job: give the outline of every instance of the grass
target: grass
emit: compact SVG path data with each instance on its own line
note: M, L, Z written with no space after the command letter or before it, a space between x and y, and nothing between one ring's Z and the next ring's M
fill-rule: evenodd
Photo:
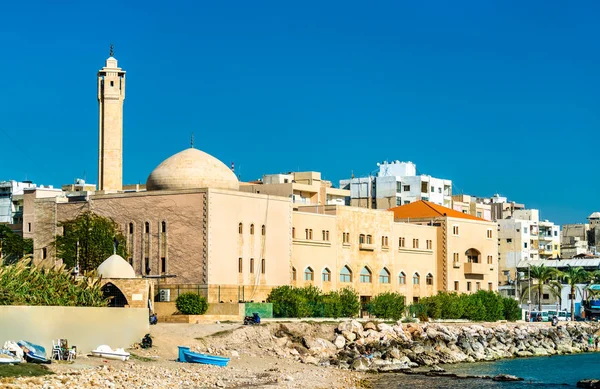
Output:
M155 359L147 357L137 355L133 353L130 353L130 358L136 360L143 362L151 362L155 361Z
M11 377L34 377L55 374L46 367L47 366L29 363L21 363L23 364L9 365L0 365L0 378Z

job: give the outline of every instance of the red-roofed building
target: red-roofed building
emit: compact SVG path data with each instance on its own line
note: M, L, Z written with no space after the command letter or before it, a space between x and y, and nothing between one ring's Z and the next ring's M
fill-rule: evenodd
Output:
M437 275L439 290L463 292L475 292L480 289L491 290L498 290L498 256L497 225L489 221L426 201L418 201L409 204L389 209L394 214L394 221L433 226L438 227L437 242L438 258ZM414 244L419 245L418 239Z

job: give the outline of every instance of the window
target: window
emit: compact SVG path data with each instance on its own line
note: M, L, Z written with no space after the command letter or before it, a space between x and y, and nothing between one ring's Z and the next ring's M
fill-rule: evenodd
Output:
M543 293L542 295L542 299L547 300L549 299L549 294L547 293Z
M402 205L402 202L401 197L397 197L396 200L396 205L398 206Z
M476 282L476 291L479 291L481 289L480 286L480 282Z
M471 282L467 282L467 291L471 291Z
M459 235L459 226L456 226L456 225L452 227L453 235Z
M410 185L403 185L403 191L406 192L410 191Z
M150 224L149 222L145 222L145 233L150 233Z
M383 268L380 273L379 276L379 283L382 284L389 284L390 282L390 275L389 271L385 268Z
M295 227L292 227L292 238L295 238Z
M487 258L487 263L489 264L493 264L493 257L492 255L488 255Z
M148 257L145 257L145 267L144 265L146 275L148 275L151 271L149 259Z
M165 221L162 221L161 226L161 231L162 233L166 233L167 228L166 223Z
M132 234L134 233L134 225L133 223L129 223L129 233Z
M473 263L480 263L479 256L480 256L480 252L477 250L472 248L468 250L467 249L466 253L468 261L466 262Z
M296 281L297 277L297 273L295 268L293 266L292 271L292 280L295 281Z
M366 267L365 267L361 270L360 275L360 282L363 283L371 283L372 274L370 270Z
M492 239L493 235L492 234L492 229L488 229L486 233L486 237L489 239Z
M266 260L263 258L261 261L261 273L264 274L266 273Z
M349 233L343 232L343 243L349 243Z
M493 286L492 282L489 282L488 285L488 290L491 291L493 290Z
M413 239L413 248L419 248L419 240L417 239Z
M420 283L420 275L418 273L414 273L413 276L413 285L419 285Z
M161 257L161 272L162 274L166 273L166 259L165 257Z
M558 250L558 245L554 245L554 250Z
M526 228L524 228L523 231L524 234L527 234L528 233L528 229Z
M478 211L476 213L476 217L481 218L482 218L482 212Z
M253 274L254 272L254 258L250 258L250 273Z
M459 291L459 281L454 281L454 289L455 291Z
M264 237L266 233L266 226L264 225L262 225L261 229L261 233Z
M330 282L331 280L331 271L327 268L325 268L322 273L322 281L326 282Z
M309 239L312 240L313 238L313 230L311 229L307 230L309 231Z
M364 244L365 242L365 236L364 234L360 234L359 237L359 242L360 244Z
M512 243L512 239L510 238L508 238L506 239L507 243Z
M428 182L422 182L421 185L421 193L427 193L428 191Z
M46 259L47 257L47 248L43 247L45 248L42 248L42 259Z
M340 274L340 282L351 282L352 280L352 273L350 269L346 266L345 266L341 269Z
M238 233L241 234L243 233L243 224L241 223L239 223L238 228Z
M372 237L371 235L367 235L366 238L366 243L368 244L372 244Z
M435 192L435 189L432 185L431 187L431 191L432 193Z
M404 272L400 272L399 277L399 284L401 285L405 285L406 283L406 276Z
M399 240L399 247L405 247L405 239L404 237L400 237Z
M304 275L304 280L307 281L314 281L314 272L312 268L311 267L307 267L305 270Z
M253 235L254 233L254 224L251 224L250 227L250 234Z
M558 236L558 231L554 231L554 235L555 237Z
M29 221L28 226L28 232L31 232L31 224Z
M114 87L114 81L110 81L110 86L113 87Z
M574 294L570 294L569 292L567 299L571 300L574 299L572 300L576 299L575 295Z
M413 297L413 303L418 303L419 301L419 297Z
M429 273L428 275L427 273L426 280L426 285L433 285L433 275Z
M396 184L396 192L399 193L402 191L402 183L399 181L397 181Z
M431 250L432 248L432 240L426 240L426 248Z
M305 229L305 239L308 240L309 238L309 230L307 229Z
M382 247L388 247L388 237L386 236L382 236Z
M329 231L325 230L323 230L322 233L322 237L324 241L329 241Z
M238 271L239 273L243 273L243 260L242 258L238 258Z
M410 204L410 201L406 200L404 201L404 205Z
M458 263L460 259L459 258L459 253L453 253L453 261L454 263Z
M528 246L527 242L524 242L524 248L527 248Z

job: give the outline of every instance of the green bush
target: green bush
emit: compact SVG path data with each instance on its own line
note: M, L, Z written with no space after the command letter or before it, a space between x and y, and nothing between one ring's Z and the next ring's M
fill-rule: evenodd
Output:
M349 288L345 288L339 291L333 291L325 294L318 288L314 286L308 286L301 288L295 288L287 285L272 289L267 299L268 302L273 304L273 317L292 317L296 318L311 317L331 317L335 318L344 317L353 317L357 315L360 307L358 296L355 291Z
M339 290L340 302L342 308L341 313L341 317L354 317L358 316L360 309L360 305L359 296L357 292L353 289L349 287Z
M517 302L514 300L502 297L496 292L481 290L473 294L458 294L454 293L440 292L437 295L421 299L421 303L425 308L427 317L434 319L465 319L475 321L495 321L504 319L514 321L520 318L520 309Z
M62 306L77 306L100 307L107 306L108 302L101 289L100 280L83 277L75 279L64 267L49 267L35 266L28 260L20 260L16 264L0 267L0 305Z
M182 293L176 300L176 306L179 311L183 314L190 315L201 315L207 312L208 306L207 300L204 297L194 293Z
M404 305L404 296L398 293L392 292L386 292L378 295L371 301L369 308L369 312L377 317L377 318L399 320L403 315L405 306Z
M266 301L273 304L273 313L274 317L292 317L294 318L309 317L312 311L309 305L309 303L305 295L300 290L300 288L295 288L291 286L286 285L272 289Z
M522 317L522 311L517 300L510 298L504 298L503 301L504 317L506 320L513 321L520 320Z

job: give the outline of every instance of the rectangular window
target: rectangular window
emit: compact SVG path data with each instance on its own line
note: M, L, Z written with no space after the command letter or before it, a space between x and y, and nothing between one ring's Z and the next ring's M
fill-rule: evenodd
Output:
M528 243L526 242L524 242L524 248L527 248L528 247Z
M404 237L400 237L399 240L399 246L400 248L405 247L405 239Z
M432 249L432 240L426 240L426 248L430 250Z
M493 286L492 282L489 282L488 285L488 289L489 291L493 291ZM514 294L514 291L513 292Z
M365 242L365 236L364 234L360 234L359 237L359 242L360 244L364 244Z
M146 233L150 233L150 225L147 221L145 224L145 231Z
M421 185L421 193L427 193L428 191L428 183L426 182L422 182Z
M493 257L492 255L488 255L487 258L487 263L489 264L493 264Z
M467 282L467 291L471 291L471 282Z
M457 225L453 226L453 235L459 235L459 226L455 226Z
M460 262L459 261L459 253L453 253L453 259L454 263Z
M295 234L296 236L295 231L295 227L292 227L292 238L295 238Z
M131 223L129 225L129 233L132 234L134 233L134 225L135 224Z
M398 206L402 205L402 202L401 197L397 197L396 200L396 205Z
M296 281L297 275L296 269L294 268L292 268L292 280L295 281Z
M386 236L382 236L382 247L388 247L388 237Z
M555 237L558 236L558 232L556 231L554 231L554 235Z
M42 259L46 259L47 257L47 248L43 247L45 248L42 248Z
M510 238L508 238L506 239L507 243L512 243L512 239Z
M547 293L543 293L542 295L542 299L547 300L549 299L549 294Z
M399 193L402 191L402 183L399 181L397 181L396 184L396 192Z
M322 230L322 240L325 241L327 240L326 235L326 231L324 230Z
M476 212L476 217L481 218L482 218L482 213L479 211Z
M250 261L250 273L253 274L254 272L254 258L251 258Z
M161 257L161 273L164 274L166 273L166 259L165 257Z
M435 192L435 189L432 185L431 187L431 191L432 193Z
M243 273L243 260L242 258L238 258L238 271L239 273Z
M459 291L459 281L454 281L454 289L455 291Z
M305 239L308 240L309 238L309 234L308 229L305 229Z
M413 248L419 248L419 239L413 239Z
M476 282L476 291L479 291L480 289L480 282Z
M410 201L406 200L404 201L404 205L410 204Z
M371 235L367 235L366 239L366 243L368 244L372 244L372 237Z
M488 239L492 239L492 229L488 229L486 235L486 236Z
M264 274L265 274L266 270L266 260L263 258L261 261L261 273Z
M147 257L145 257L144 265L145 273L148 274L149 274L151 269L150 270L149 258Z
M418 303L419 301L419 297L413 297L413 303Z
M410 185L403 185L403 191L405 192L409 192L410 190Z
M309 229L309 239L312 240L313 238L313 230L311 229Z
M323 271L322 276L322 280L325 282L330 282L331 280L331 273L328 271Z
M554 245L554 250L558 250L558 245Z
M28 223L28 232L31 232L31 223Z

